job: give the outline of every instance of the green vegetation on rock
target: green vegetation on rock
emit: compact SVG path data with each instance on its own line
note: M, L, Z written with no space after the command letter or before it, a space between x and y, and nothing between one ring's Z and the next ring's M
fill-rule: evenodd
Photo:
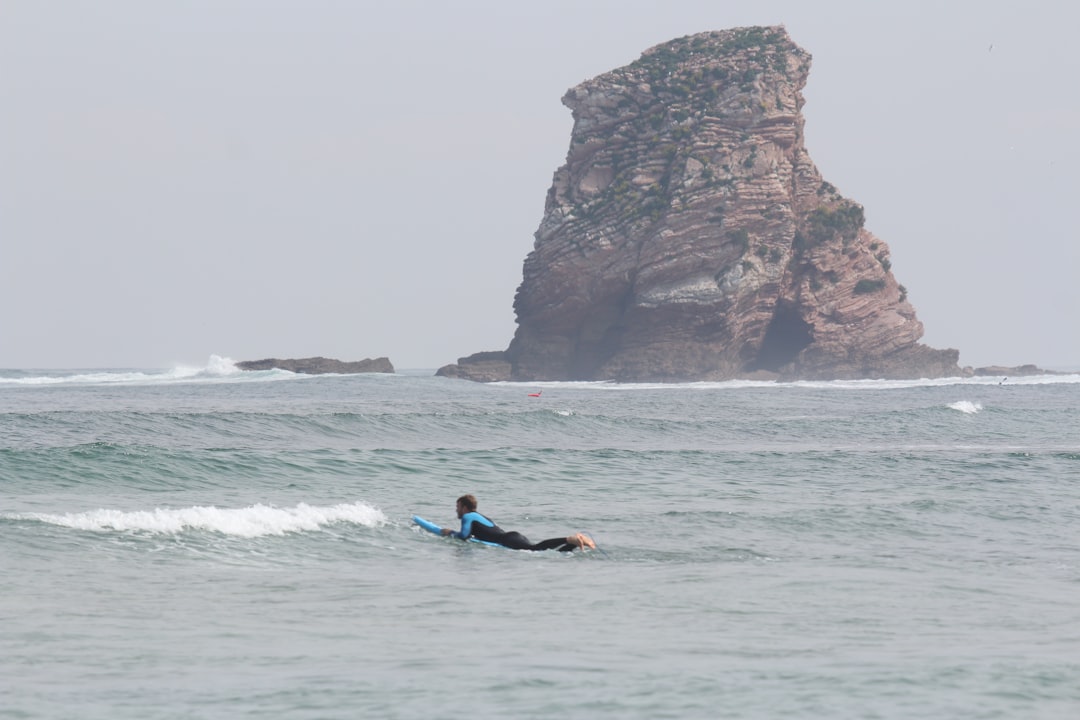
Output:
M854 294L870 294L884 289L886 282L882 279L864 279L859 279L854 288Z

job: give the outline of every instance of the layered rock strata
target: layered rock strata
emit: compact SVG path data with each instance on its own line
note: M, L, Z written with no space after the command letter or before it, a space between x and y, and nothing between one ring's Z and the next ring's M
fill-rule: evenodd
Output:
M273 358L254 361L242 361L236 363L236 367L242 370L251 371L275 369L281 369L300 374L347 374L370 373L394 373L395 369L387 357L348 362L335 359L320 357L312 357L297 359L281 359Z
M812 60L780 27L755 27L700 34L671 41L646 51L638 61L573 87L562 99L573 113L574 127L566 164L557 170L514 303L518 327L507 351L480 353L438 370L440 375L481 380L585 380L654 381L721 380L744 377L791 379L903 378L959 375L958 350L937 350L918 343L924 331L905 290L892 275L889 246L864 228L864 207L842 195L821 176L804 147L802 95Z

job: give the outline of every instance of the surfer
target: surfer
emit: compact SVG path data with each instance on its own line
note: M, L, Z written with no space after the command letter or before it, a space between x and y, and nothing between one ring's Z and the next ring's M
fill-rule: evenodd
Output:
M596 545L586 534L578 533L565 537L551 538L534 544L527 537L516 531L504 531L488 518L477 512L478 502L475 496L468 494L460 497L456 503L456 512L461 521L461 528L458 532L450 528L443 528L440 533L445 536L453 536L463 540L473 537L479 540L504 546L513 549L538 551L556 549L563 553L578 549L595 549Z

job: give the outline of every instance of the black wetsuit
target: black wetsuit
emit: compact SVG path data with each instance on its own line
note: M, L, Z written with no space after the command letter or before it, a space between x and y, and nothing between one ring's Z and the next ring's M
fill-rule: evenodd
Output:
M461 530L453 535L461 539L475 538L479 540L504 546L512 549L538 551L556 549L562 552L573 551L577 546L568 542L565 537L553 538L536 543L531 543L528 538L516 531L505 531L499 527L487 517L473 511L461 516Z

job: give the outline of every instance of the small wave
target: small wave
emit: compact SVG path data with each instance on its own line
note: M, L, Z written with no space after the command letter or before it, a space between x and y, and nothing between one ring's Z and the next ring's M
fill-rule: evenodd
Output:
M979 412L983 409L981 403L963 400L948 404L948 408L968 414L975 414Z
M144 532L154 534L175 534L190 530L218 532L226 535L249 538L318 530L327 525L338 523L349 523L372 527L386 524L387 519L381 510L362 503L342 504L325 507L317 507L302 503L292 508L280 508L259 504L245 508L224 508L198 506L180 509L167 509L157 508L151 511L125 511L102 509L87 512L58 514L32 513L4 516L9 519L30 520L81 530L96 531Z

